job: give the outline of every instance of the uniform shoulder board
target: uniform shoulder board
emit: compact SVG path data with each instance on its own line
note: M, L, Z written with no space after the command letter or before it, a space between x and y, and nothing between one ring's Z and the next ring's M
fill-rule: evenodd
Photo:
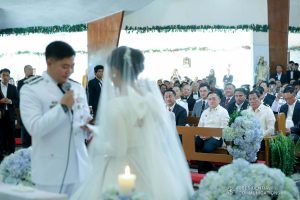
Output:
M43 80L43 77L41 76L34 76L32 77L31 77L24 81L24 84L30 84L31 85L37 83L42 80Z
M80 84L80 83L74 80L69 78L68 80L70 80L70 81L75 83Z

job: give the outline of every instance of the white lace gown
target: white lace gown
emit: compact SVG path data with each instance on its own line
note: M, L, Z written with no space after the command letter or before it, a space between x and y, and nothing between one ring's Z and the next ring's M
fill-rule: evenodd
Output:
M136 180L135 189L140 192L147 194L153 200L187 200L193 193L189 171L181 147L178 141L178 137L174 126L170 126L172 120L164 118L168 115L162 112L158 107L159 102L149 94L143 96L131 89L129 95L118 97L110 101L110 111L107 115L105 122L99 124L95 131L95 135L89 148L91 163L93 167L92 174L79 189L77 193L70 199L75 200L100 200L103 191L111 187L117 186L117 181L118 175L124 173L125 166L129 165L132 173L136 175Z

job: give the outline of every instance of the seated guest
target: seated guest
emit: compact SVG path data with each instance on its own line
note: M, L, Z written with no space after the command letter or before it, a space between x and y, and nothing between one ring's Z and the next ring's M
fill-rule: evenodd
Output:
M294 86L293 85L289 85L284 89L283 94L283 95L286 101L286 104L282 105L279 111L285 113L286 119L286 131L287 133L291 133L291 131L300 121L300 102L297 100Z
M189 84L185 84L181 89L182 93L182 97L181 97L183 101L187 102L188 104L189 111L192 111L195 103L196 101L191 94L191 86Z
M207 97L207 96L209 92L209 85L205 83L203 83L201 84L200 85L199 91L200 95L200 100L198 100L195 104L192 112L192 116L197 117L201 117L201 115L206 108L208 108Z
M236 90L235 88L234 94L235 102L230 103L228 106L227 110L230 116L231 115L236 111L237 112L239 112L247 109L249 105L249 101L246 98L246 90L243 88L237 88Z
M272 79L273 77L276 81L278 80L283 84L285 84L287 81L287 77L285 73L283 73L283 66L279 65L277 65L276 68L276 73L271 76Z
M165 84L161 84L159 87L162 94L165 94L163 93L167 90L167 86Z
M167 80L164 80L163 84L166 85L167 89L173 88L172 87L171 82Z
M299 120L298 124L297 124L294 126L290 128L290 133L294 142L297 142L300 138L300 122Z
M269 81L269 92L271 95L275 95L275 97L277 93L276 88L276 82L274 81Z
M268 135L272 135L274 134L275 126L275 117L271 108L263 104L260 99L261 93L257 90L252 90L249 94L249 98L250 106L248 109L248 111L252 112L259 120L261 128L262 131L264 136Z
M219 105L220 103L220 97L214 92L210 92L207 97L209 108L203 111L199 122L198 127L206 127L219 128L223 128L227 126L229 121L229 117L228 113L226 109ZM198 136L195 138L196 146L196 151L199 151L207 153L213 152L213 151L222 146L223 142L222 138L218 137L208 137ZM199 173L200 172L206 167L208 163L203 162L199 162L198 169Z
M269 105L267 106L272 107L272 105L276 97L276 96L269 93L269 83L265 81L262 81L259 86L261 86L263 89L263 94L261 95L261 99L264 105Z
M194 99L197 100L199 99L200 95L199 90L199 86L198 82L194 81L196 82L193 82L191 87L192 89L192 93L191 93Z
M294 88L295 86L295 90L296 98L299 99L300 99L300 81L295 81L293 84Z
M270 93L270 88L269 85L271 84L265 81L262 81L259 86L263 88L263 92L261 96L261 100L263 104L269 106L275 114L277 114L281 105L283 105L282 100L281 102L282 93L280 91L274 95ZM273 81L272 83L274 83Z
M231 83L229 83L225 85L224 91L225 95L221 100L221 101L220 105L226 109L227 109L229 104L234 102L235 100L234 96L235 86Z
M287 77L287 83L289 84L292 82L290 81L297 80L298 80L299 76L299 71L295 69L295 65L293 61L290 61L289 64L287 72L286 71Z
M221 100L223 97L223 90L220 89L216 87L216 81L214 80L212 80L208 82L210 90L210 91L215 92L217 93ZM205 79L202 80L205 81Z
M174 88L173 86L173 90L176 94L175 99L176 99L176 103L186 109L187 113L187 115L189 114L188 105L188 103L187 102L182 100L181 97L181 91L179 87L175 86Z
M177 104L175 99L176 93L171 89L167 89L164 94L164 99L167 106L167 110L174 113L175 115L175 119L177 127L178 126L185 126L187 123L187 114L185 109L179 105Z

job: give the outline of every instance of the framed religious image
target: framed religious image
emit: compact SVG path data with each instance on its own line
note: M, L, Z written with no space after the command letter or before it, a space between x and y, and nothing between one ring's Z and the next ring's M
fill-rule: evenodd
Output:
M191 58L187 57L184 57L183 60L183 67L186 68L190 68L191 66Z

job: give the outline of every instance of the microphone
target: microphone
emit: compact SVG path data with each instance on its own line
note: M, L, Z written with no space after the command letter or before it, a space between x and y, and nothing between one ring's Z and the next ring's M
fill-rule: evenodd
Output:
M65 92L70 90L71 88L71 84L69 82L65 82L62 86L63 91L65 91Z
M67 82L66 82L62 85L62 89L64 92L69 91L70 91L71 87L71 83ZM70 109L72 116L73 114L73 109L72 108Z

